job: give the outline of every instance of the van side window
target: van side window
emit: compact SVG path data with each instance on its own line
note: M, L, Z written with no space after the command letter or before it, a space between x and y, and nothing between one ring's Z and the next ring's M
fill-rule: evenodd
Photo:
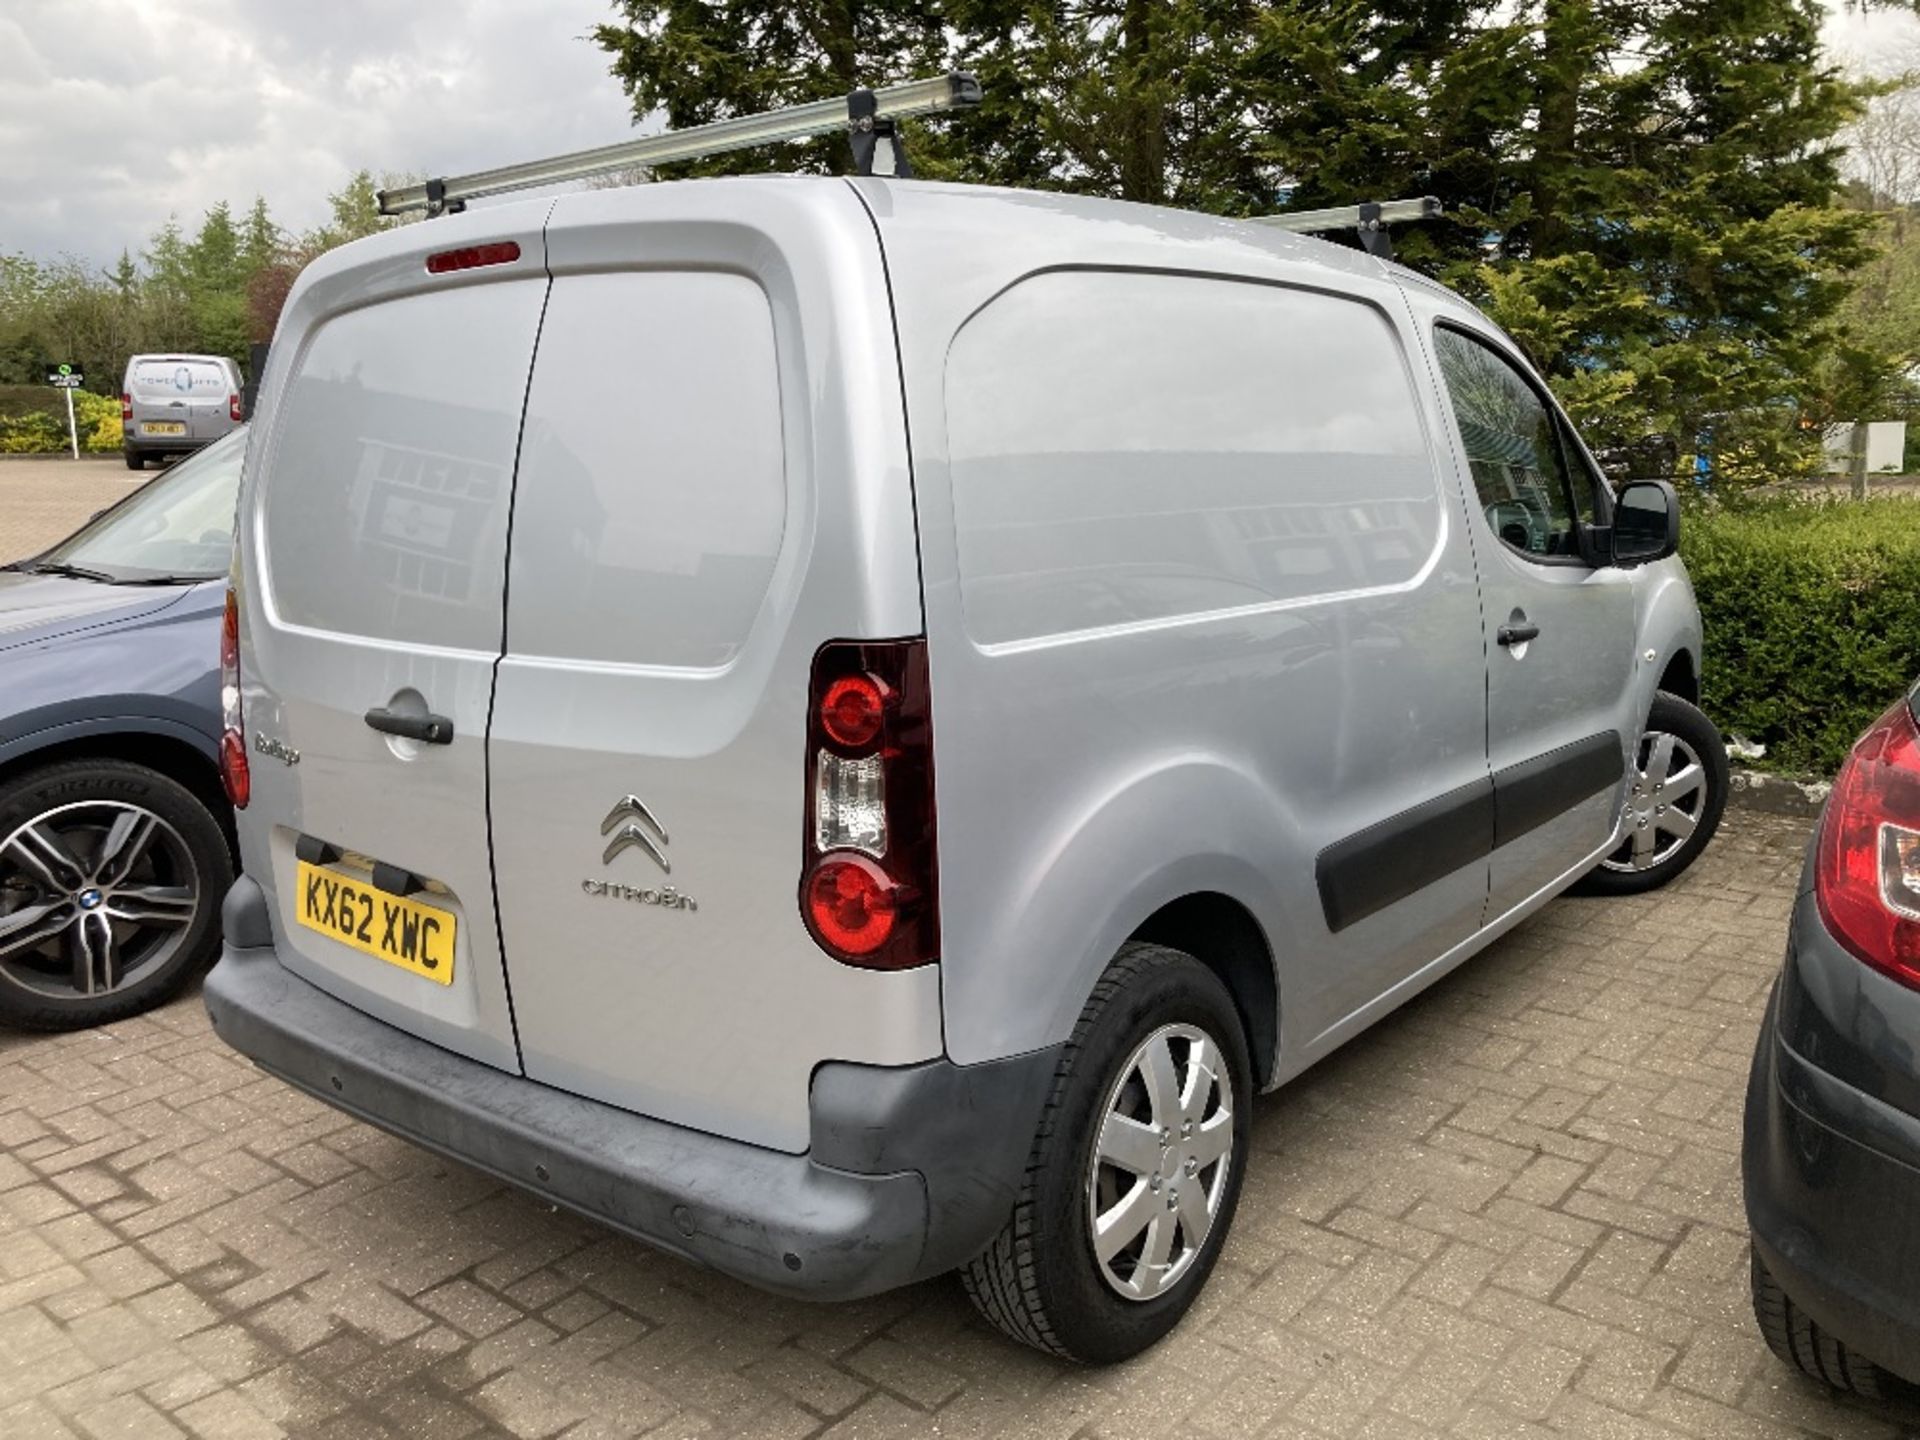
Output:
M959 329L948 355L945 401L962 603L968 634L979 644L1012 643L1408 585L1428 566L1443 535L1438 486L1401 341L1387 318L1363 301L1271 284L1151 272L1055 271L1030 277L1000 295Z
M1442 326L1434 331L1436 353L1482 509L1490 528L1507 545L1532 559L1576 554L1575 523L1568 472L1553 414L1536 390L1508 360L1492 348L1459 331Z

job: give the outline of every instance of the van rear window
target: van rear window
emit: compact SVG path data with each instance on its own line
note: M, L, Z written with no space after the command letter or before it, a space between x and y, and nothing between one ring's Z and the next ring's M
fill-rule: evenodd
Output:
M231 390L230 377L222 366L204 361L180 360L156 360L137 363L132 370L131 393L140 396L164 394L170 397L225 397Z
M465 286L393 300L340 314L313 331L276 405L262 483L268 594L283 621L334 634L498 654L501 632L506 528L522 406L545 286L544 277Z
M1407 584L1436 554L1443 533L1439 491L1405 357L1391 325L1365 302L1269 284L1154 273L1074 271L1035 276L1002 294L963 327L949 351L944 394L963 606L969 634L982 644L1014 642Z
M766 593L786 525L786 485L780 392L771 312L764 292L750 278L725 272L658 272L562 275L552 283L529 396L515 502L509 589L508 648L510 655L705 669L726 665L745 642Z

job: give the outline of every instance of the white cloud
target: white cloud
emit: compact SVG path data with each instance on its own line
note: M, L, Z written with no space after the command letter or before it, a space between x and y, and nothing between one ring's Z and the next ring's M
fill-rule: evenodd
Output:
M171 213L191 229L210 205L224 198L241 211L261 194L282 226L306 230L326 218L325 197L357 170L455 173L609 142L629 132L629 106L601 51L584 37L612 8L590 0L555 5L499 0L413 0L405 6L371 0L85 0L85 4L0 0L0 252L74 253L104 265L125 246L137 251Z

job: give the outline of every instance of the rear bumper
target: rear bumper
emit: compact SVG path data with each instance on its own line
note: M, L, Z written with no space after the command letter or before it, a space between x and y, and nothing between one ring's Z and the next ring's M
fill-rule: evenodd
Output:
M811 1095L813 1148L806 1156L776 1152L626 1112L457 1056L357 1011L284 969L270 944L234 945L267 934L255 884L242 877L227 905L229 943L205 984L204 1001L221 1038L281 1079L357 1117L682 1257L768 1290L815 1300L871 1295L951 1269L982 1249L1008 1215L1059 1053L1052 1049L988 1065L960 1067L941 1060L899 1070L834 1063L818 1068Z
M1803 894L1795 910L1786 966L1762 1026L1746 1100L1743 1152L1745 1202L1755 1248L1780 1285L1814 1321L1853 1350L1907 1380L1920 1382L1920 1228L1910 1221L1920 1207L1920 1119L1872 1090L1904 1099L1903 1086L1878 1066L1902 1053L1910 1069L1913 1037L1920 1036L1920 997L1871 972L1827 934L1812 896ZM1888 1026L1896 1010L1907 1023Z

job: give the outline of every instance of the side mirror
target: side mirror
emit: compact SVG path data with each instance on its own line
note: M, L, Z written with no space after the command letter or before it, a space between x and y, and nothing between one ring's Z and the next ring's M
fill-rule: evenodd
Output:
M1679 502L1672 483L1663 480L1634 481L1622 487L1615 500L1611 538L1612 558L1614 565L1629 567L1655 562L1676 554L1679 543Z

